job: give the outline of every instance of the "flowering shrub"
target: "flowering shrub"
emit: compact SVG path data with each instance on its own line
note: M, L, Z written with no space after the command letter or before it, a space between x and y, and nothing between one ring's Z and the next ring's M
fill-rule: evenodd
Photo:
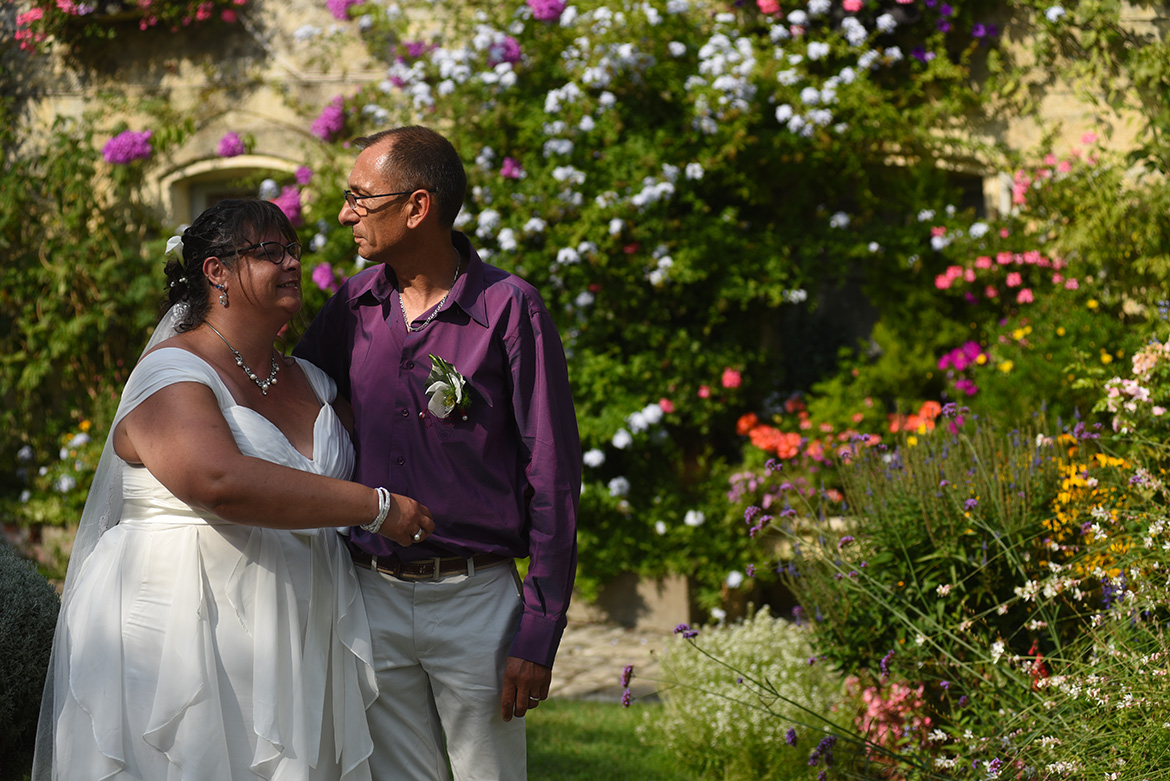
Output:
M128 0L80 2L73 0L29 0L32 8L17 15L17 29L14 36L22 49L32 52L40 51L52 40L73 48L88 42L112 38L116 33L115 21L133 21L138 29L143 31L153 28L165 28L174 33L182 28L216 22L232 24L238 22L238 11L248 0Z
M735 624L696 632L688 629L680 632L663 657L660 684L664 705L662 711L648 718L638 731L644 741L664 746L685 766L704 778L799 779L809 778L809 757L823 736L824 721L808 713L826 713L839 696L840 684L825 666L811 663L807 631L760 611Z
M232 132L227 132L221 139L217 147L217 154L221 157L233 157L247 153L247 147L245 142L238 133Z

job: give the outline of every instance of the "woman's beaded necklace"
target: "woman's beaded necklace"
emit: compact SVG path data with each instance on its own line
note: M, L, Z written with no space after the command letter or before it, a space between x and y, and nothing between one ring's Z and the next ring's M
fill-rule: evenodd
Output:
M208 323L208 327L219 337L234 355L236 364L240 367L253 383L261 389L262 395L266 396L270 386L277 383L277 374L280 368L279 364L276 359L275 354L271 357L271 369L269 377L265 380L261 380L247 365L240 354L215 327Z

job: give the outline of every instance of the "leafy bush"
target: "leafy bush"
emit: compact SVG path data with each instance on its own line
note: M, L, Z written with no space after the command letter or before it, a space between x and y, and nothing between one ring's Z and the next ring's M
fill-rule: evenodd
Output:
M0 767L5 768L0 777L19 779L31 764L41 700L59 604L57 592L37 571L32 563L20 557L10 545L0 541L0 659L4 660L0 667Z

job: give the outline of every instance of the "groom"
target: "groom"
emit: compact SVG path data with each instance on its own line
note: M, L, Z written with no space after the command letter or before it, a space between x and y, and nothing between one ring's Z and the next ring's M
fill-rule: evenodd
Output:
M548 696L553 661L564 627L576 566L576 517L581 481L581 451L563 350L556 328L537 291L522 279L482 262L465 235L452 230L465 196L466 174L454 147L442 136L424 127L403 127L362 138L338 220L352 229L359 254L375 265L350 278L320 312L294 352L327 370L355 409L356 480L410 496L432 510L436 530L421 543L403 547L354 528L350 542L370 620L380 695L369 711L375 777L446 780L448 757L456 779L525 779L526 766L524 714ZM446 361L453 368L444 378L447 388L433 386ZM531 558L522 583L513 560Z

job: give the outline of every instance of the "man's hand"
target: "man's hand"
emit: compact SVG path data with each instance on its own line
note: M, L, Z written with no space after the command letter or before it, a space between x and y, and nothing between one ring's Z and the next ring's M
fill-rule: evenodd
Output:
M510 721L513 716L524 717L527 710L537 707L538 703L547 698L551 682L552 674L551 668L526 660L515 657L507 657L501 703L504 722Z

